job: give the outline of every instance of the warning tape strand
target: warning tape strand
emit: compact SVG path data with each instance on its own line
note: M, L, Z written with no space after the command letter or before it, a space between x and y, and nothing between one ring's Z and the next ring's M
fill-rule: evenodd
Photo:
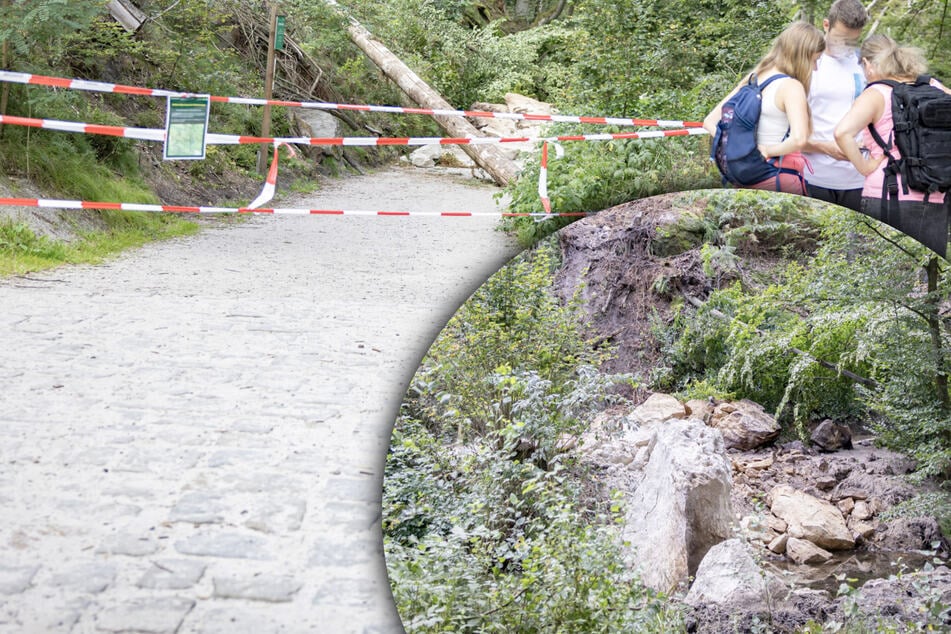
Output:
M195 206L168 205L49 199L0 197L0 206L13 206L78 210L88 209L195 214L214 214L233 213L246 214L336 216L437 217L571 217L581 217L591 215L596 212L547 213L513 212L498 211L494 212L446 211L437 212L415 211L355 210L296 208L260 208L240 207Z
M376 105L280 100L243 97L209 96L211 102L247 105L267 105L329 110L376 112L395 114L409 114L450 117L488 118L544 122L554 122L647 127L688 128L700 128L703 122L672 120L598 116L561 115L538 113L518 113L466 110L434 109ZM193 93L139 87L95 81L55 77L26 73L0 70L0 82L16 83L85 91L159 97L178 97L197 96Z
M704 128L686 128L673 130L656 130L622 133L609 133L544 137L341 137L265 137L208 133L206 142L212 145L267 144L326 146L414 146L437 145L481 145L515 143L595 141L645 139L708 134ZM165 141L165 130L145 128L103 125L59 120L0 115L0 124L25 126L50 130L123 137L141 140Z

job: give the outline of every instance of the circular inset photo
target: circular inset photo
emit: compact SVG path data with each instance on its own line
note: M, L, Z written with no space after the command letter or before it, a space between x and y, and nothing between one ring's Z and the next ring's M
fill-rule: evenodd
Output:
M951 361L951 284L946 260L921 242L865 215L811 198L753 190L701 190L640 199L588 216L526 250L486 281L453 316L427 352L403 400L385 465L382 520L386 563L395 603L407 632L628 632L821 631L831 623L856 631L903 630L926 618L933 626L947 625L949 591L947 524L951 499L941 485L951 471L951 412L948 377Z

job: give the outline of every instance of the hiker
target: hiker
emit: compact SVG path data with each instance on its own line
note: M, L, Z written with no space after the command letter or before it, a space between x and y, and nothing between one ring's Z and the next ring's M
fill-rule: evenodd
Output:
M862 31L868 20L868 12L859 0L835 0L822 23L826 46L812 75L808 99L812 117L813 133L802 153L813 169L804 174L809 196L858 211L860 207L864 177L842 153L834 139L834 129L864 88L865 79L858 55Z
M835 139L844 154L864 177L860 212L884 222L909 235L944 257L948 238L948 201L943 193L931 191L926 202L924 191L908 188L902 172L896 173L890 192L888 186L890 179L886 152L872 134L870 123L885 144L891 144L890 154L895 160L902 157L893 141L895 135L892 104L894 87L877 81L886 80L911 84L927 72L927 64L920 49L900 46L887 35L873 35L864 42L861 49L861 62L869 85L856 100L852 107L835 129ZM931 80L930 84L950 94L949 90L936 80ZM862 147L855 138L860 132Z
M822 32L809 22L799 21L787 27L774 41L769 51L760 61L751 74L746 76L704 119L703 126L715 138L711 154L727 181L739 187L780 191L804 195L806 190L803 175L804 161L800 153L810 135L811 125L807 96L812 72L825 45ZM746 112L759 114L750 124L755 130L755 141L748 138L752 130L748 124L743 130L737 126L744 121ZM749 153L737 159L736 145L749 146ZM762 94L762 99L742 100L752 90Z

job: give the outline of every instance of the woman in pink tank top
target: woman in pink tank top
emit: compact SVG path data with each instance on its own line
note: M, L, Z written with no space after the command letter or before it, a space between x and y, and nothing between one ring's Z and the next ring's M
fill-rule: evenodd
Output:
M898 217L888 213L888 206L883 191L887 162L885 152L874 139L868 128L870 124L887 144L893 137L892 87L882 84L873 84L865 89L835 129L835 140L845 155L865 178L862 194L862 213L876 219L881 220L921 241L941 255L946 253L948 217L948 210L942 202L924 202L924 193L910 189L905 194L900 173L898 177ZM899 82L913 82L927 71L927 64L919 49L900 46L890 37L883 35L872 35L864 42L861 49L861 61L868 83L887 78ZM890 151L894 158L900 158L898 148L893 146ZM933 84L947 92L951 92L934 79ZM942 222L944 227L943 232L933 230L934 225L940 227ZM856 139L861 134L861 147Z

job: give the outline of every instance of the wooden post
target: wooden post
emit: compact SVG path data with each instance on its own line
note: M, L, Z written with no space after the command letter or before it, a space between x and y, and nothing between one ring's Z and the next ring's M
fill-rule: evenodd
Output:
M277 3L273 2L270 9L269 20L269 37L265 78L264 98L268 100L272 99L274 77L276 26L278 9ZM265 175L268 169L269 146L262 143L259 147L257 166L259 173ZM263 118L261 132L262 137L270 137L271 115L271 105L263 105Z

